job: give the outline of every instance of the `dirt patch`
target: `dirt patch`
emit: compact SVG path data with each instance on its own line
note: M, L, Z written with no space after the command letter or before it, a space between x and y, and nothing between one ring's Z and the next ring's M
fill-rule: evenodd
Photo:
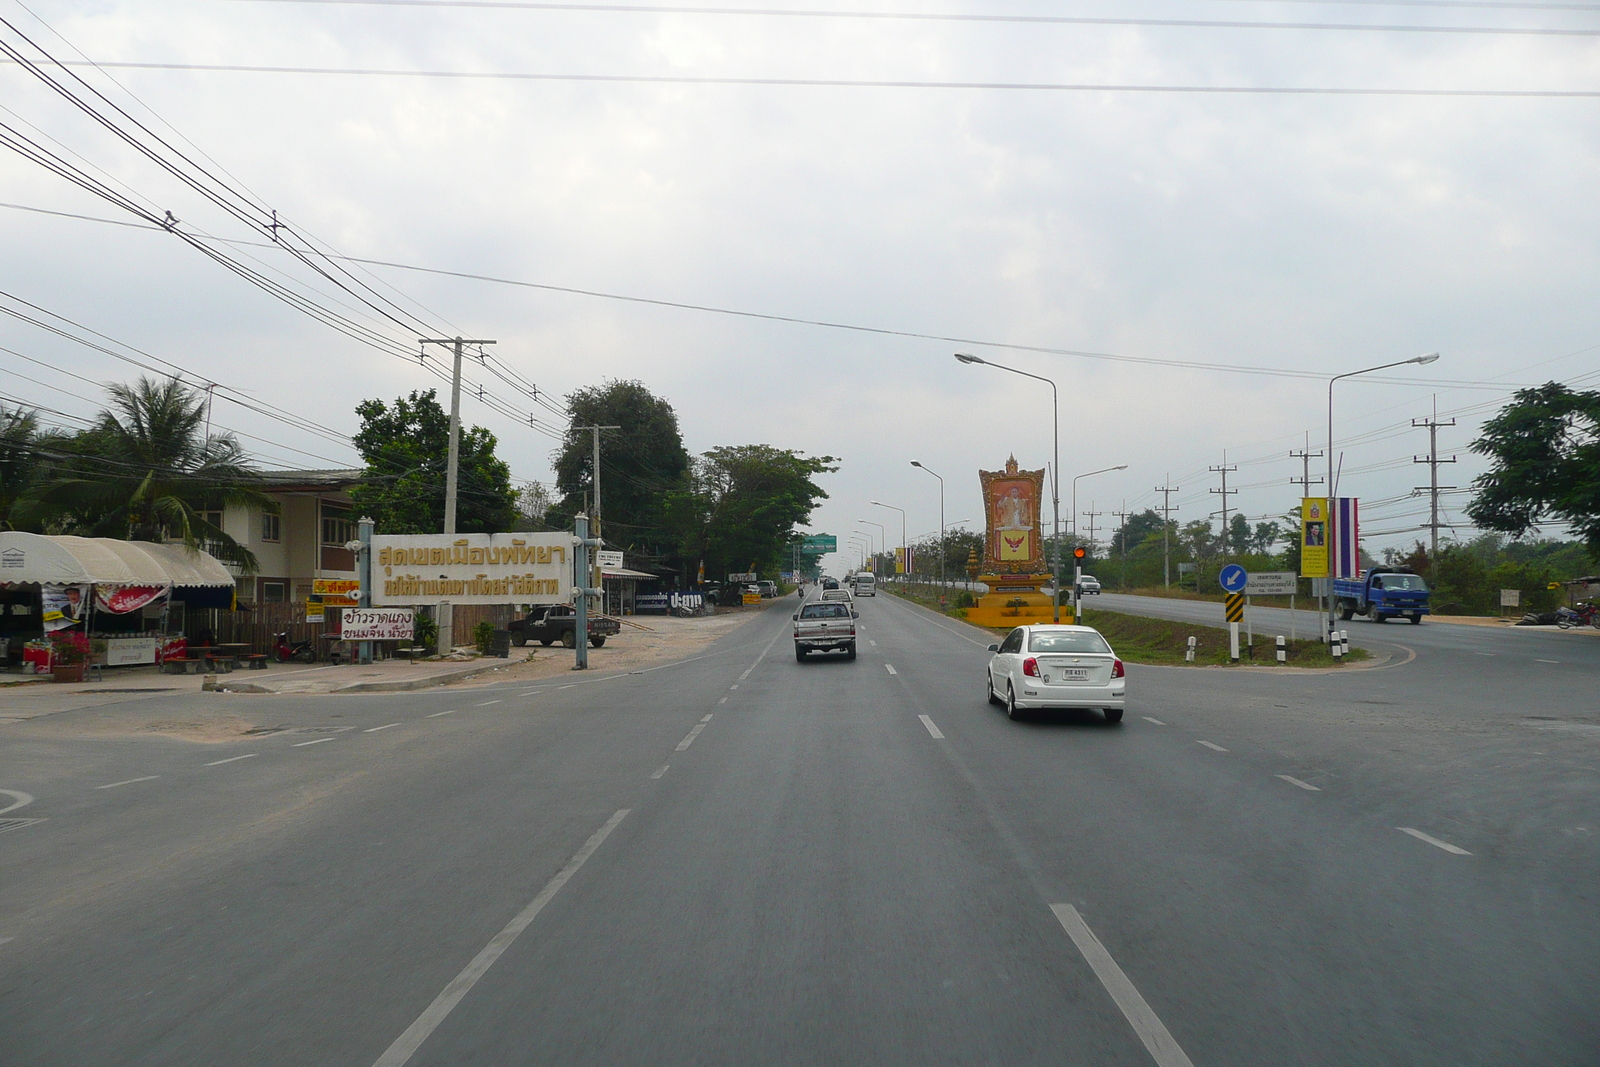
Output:
M103 713L92 709L73 717L70 724L46 722L16 727L13 735L44 730L58 731L66 729L77 738L120 738L158 735L191 742L206 744L237 740L251 730L255 725L228 711L186 710L176 717L170 707L143 707L135 705L118 705L114 713Z

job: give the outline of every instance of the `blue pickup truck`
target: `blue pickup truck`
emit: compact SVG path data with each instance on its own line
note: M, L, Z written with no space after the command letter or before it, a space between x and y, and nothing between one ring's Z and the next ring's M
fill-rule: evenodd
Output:
M1368 616L1372 621L1381 623L1396 617L1405 617L1413 624L1420 624L1422 616L1429 613L1429 591L1425 580L1416 573L1400 569L1372 568L1360 579L1332 579L1333 593L1341 619L1348 620L1357 614Z

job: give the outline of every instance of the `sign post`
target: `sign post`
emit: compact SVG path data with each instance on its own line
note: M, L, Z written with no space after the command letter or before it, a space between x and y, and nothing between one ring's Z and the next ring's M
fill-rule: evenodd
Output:
M1225 612L1229 626L1230 642L1230 660L1235 663L1240 661L1239 622L1243 619L1246 600L1246 592L1250 576L1244 568L1237 564L1228 564L1219 572L1219 583L1227 594Z

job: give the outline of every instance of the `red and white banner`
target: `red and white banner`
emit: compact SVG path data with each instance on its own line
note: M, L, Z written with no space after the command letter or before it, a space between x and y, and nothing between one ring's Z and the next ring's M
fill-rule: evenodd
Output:
M158 600L167 593L168 587L164 586L125 585L118 586L96 585L96 606L98 610L113 614L125 614L130 613Z

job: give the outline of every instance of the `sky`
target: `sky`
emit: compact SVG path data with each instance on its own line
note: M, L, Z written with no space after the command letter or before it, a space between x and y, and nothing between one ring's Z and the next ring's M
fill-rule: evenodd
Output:
M1220 510L1220 466L1230 466L1228 506L1260 521L1298 503L1299 451L1327 452L1329 376L1438 351L1440 360L1337 383L1332 426L1340 494L1361 497L1369 552L1423 538L1426 432L1411 423L1439 411L1443 484L1465 488L1485 465L1467 446L1516 388L1556 380L1592 389L1600 375L1600 96L1440 96L1414 91L1600 92L1600 5L1149 0L884 0L819 14L585 9L584 5L310 2L285 0L0 0L0 40L37 60L28 38L115 106L318 250L401 267L335 262L407 310L388 319L290 256L259 223L227 214L12 62L0 64L0 121L68 159L118 195L372 331L363 344L246 282L183 240L11 150L0 154L0 291L102 336L218 384L215 424L236 431L264 468L354 466L355 404L440 384L417 357L419 333L489 339L513 386L470 360L463 419L493 429L516 480L549 482L561 396L612 379L638 379L676 406L689 450L757 442L840 459L811 530L899 541L901 507L912 539L939 529L939 484L911 460L943 476L945 522L982 528L978 469L1054 467L1050 387L951 357L957 350L1054 380L1059 388L1063 526L1071 526L1073 476L1125 464L1076 483L1079 532L1171 497L1180 523ZM130 379L140 368L11 317L0 317L0 397L83 418L103 403L99 382ZM1112 24L848 16L852 13L1104 19ZM1192 91L1201 88L1408 90L1415 95ZM1472 537L1455 492L1444 497L1451 536Z

